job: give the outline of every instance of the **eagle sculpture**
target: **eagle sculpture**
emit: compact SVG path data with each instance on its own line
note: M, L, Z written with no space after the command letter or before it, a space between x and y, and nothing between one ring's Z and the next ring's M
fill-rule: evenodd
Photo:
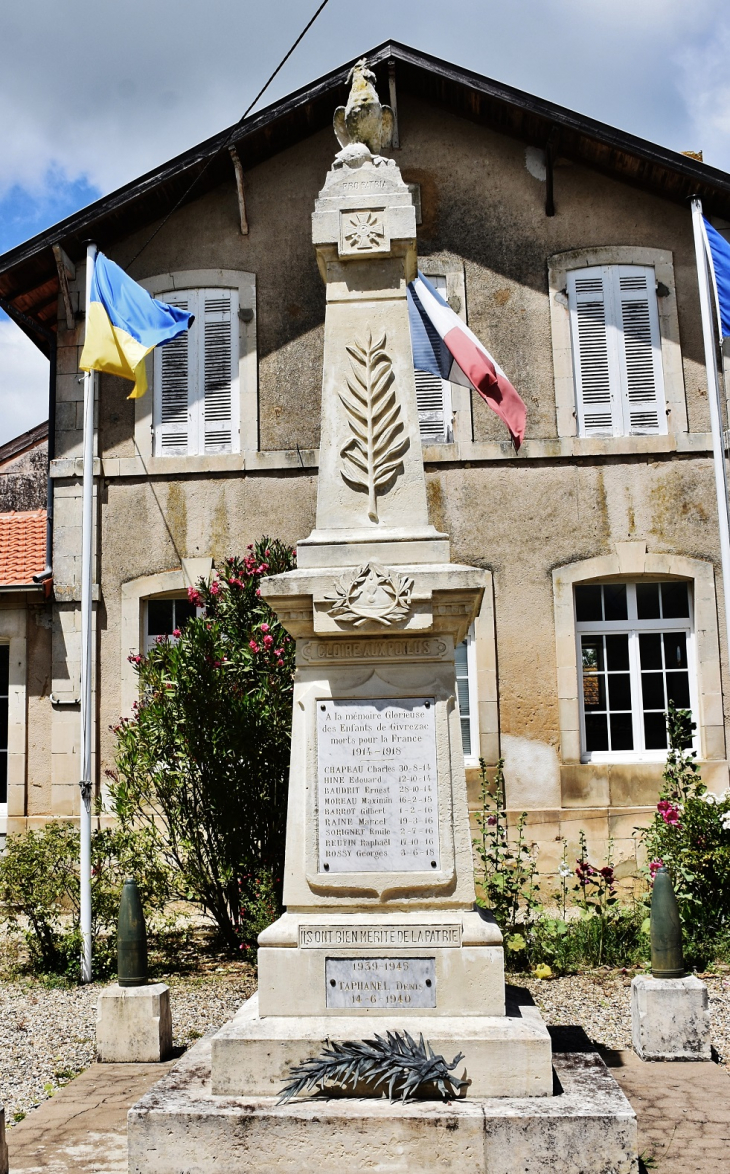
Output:
M374 86L375 74L367 68L366 59L361 59L353 66L347 80L351 88L346 106L337 108L334 115L334 131L342 148L358 143L364 143L374 156L391 146L394 122L393 110L388 106L381 104Z

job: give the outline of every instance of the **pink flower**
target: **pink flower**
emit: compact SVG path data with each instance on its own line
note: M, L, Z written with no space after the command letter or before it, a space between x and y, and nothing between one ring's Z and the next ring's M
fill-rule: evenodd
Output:
M274 642L273 637L268 634L264 636L263 643L266 648L270 648Z
M188 599L195 607L201 607L203 602L202 597L198 591L193 587L188 587Z
M657 810L667 825L678 827L680 822L679 817L680 812L678 807L667 800L661 800L657 805Z
M260 589L257 588L255 593L258 598L261 594L261 593Z
M255 654L259 652L259 646L256 641L252 639L249 642L249 646Z
M267 623L262 623L260 626L261 631L265 633L269 633L270 627Z
M181 636L181 631L179 628L175 628L172 633L173 637L178 638Z
M664 866L663 860L659 859L655 859L650 862L649 868L651 880L653 882L659 869Z
M209 590L212 596L217 596L221 591L221 586L218 581L214 581L210 586Z
M274 655L278 657L284 656L283 655L283 648L277 648L279 649L274 649Z
M486 820L488 826L496 826L497 822L497 818L494 814L488 816L487 821Z
M280 667L284 667L284 661L281 659L280 658L277 662L277 666Z

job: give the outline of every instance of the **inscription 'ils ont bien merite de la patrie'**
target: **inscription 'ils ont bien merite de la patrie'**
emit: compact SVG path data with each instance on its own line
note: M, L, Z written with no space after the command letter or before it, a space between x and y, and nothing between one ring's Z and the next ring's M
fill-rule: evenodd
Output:
M440 868L434 699L426 698L399 698L395 699L333 700L317 702L318 736L319 867L322 872L432 872Z

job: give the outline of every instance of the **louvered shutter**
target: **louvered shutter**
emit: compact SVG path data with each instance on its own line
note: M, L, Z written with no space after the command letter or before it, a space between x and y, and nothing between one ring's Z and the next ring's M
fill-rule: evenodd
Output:
M236 407L238 396L238 300L236 291L216 289L201 290L203 338L200 357L202 394L201 401L202 416L201 427L202 451L206 453L229 453L238 449L238 425Z
M597 267L569 272L568 288L579 435L614 435L616 419L620 414L620 391L615 363L611 362L611 339L610 335L612 301L610 283L605 280L605 270Z
M415 378L417 407L421 439L424 444L444 443L451 440L451 422L452 416L450 386L449 382L434 374L416 369L414 373Z
M155 420L155 454L162 456L187 455L190 437L190 407L194 398L195 348L194 324L192 328L159 348L155 353L154 374ZM178 294L161 294L161 299L182 309L197 313L195 290Z
M614 294L620 326L619 335L621 340L620 355L623 397L624 431L630 434L656 434L666 431L661 350L654 270L650 267L620 266L613 269Z

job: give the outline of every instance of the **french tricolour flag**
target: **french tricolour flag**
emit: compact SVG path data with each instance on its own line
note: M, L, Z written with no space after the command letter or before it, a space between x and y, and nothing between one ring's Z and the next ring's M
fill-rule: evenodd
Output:
M500 367L482 344L419 270L418 277L408 285L408 302L415 367L458 383L468 382L505 423L510 431L515 448L519 449L524 438L526 418L525 404Z

